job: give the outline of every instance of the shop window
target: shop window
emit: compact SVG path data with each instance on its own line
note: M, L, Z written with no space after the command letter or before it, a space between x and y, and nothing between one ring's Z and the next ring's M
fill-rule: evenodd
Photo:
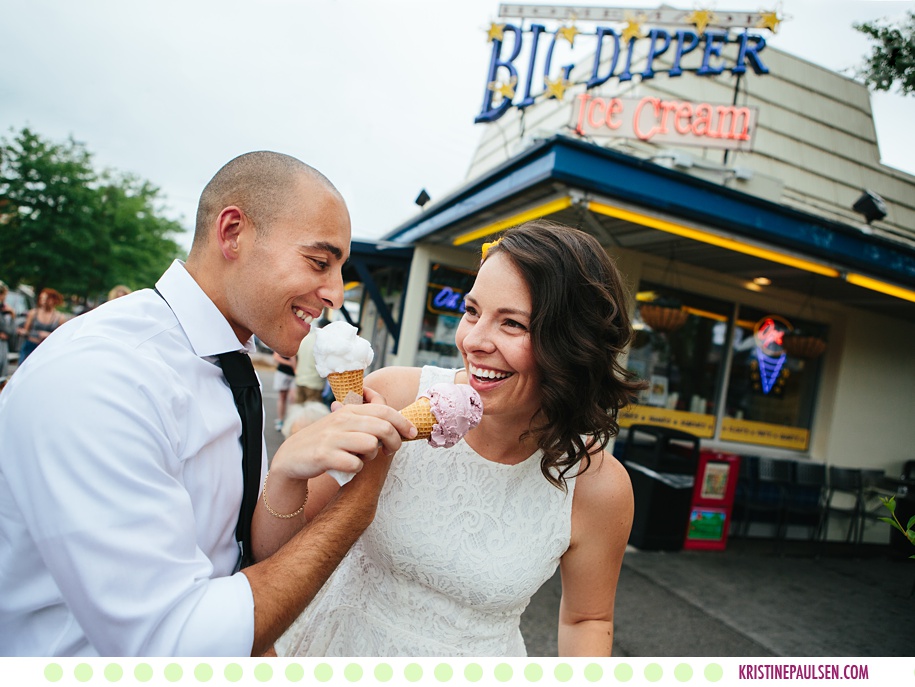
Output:
M742 305L733 304L645 282L637 293L638 305L634 316L635 340L629 354L628 368L650 384L635 404L620 414L620 426L641 423L666 426L690 432L704 438L797 450L807 450L821 367L821 357L827 345L828 328L822 324Z
M426 298L420 342L415 360L417 365L435 365L443 367L463 367L463 362L455 343L455 333L464 311L464 297L471 288L475 277L474 272L434 264L431 268Z
M733 355L727 387L724 417L720 439L802 450L807 450L821 364L821 355L825 349L828 331L823 325L740 305L734 329Z
M643 283L637 296L638 304L634 318L635 340L629 354L628 368L650 384L640 397L638 407L629 408L621 418L621 425L637 423L660 424L687 431L702 437L713 437L715 432L715 419L724 366L728 325L733 306L723 301L649 283Z

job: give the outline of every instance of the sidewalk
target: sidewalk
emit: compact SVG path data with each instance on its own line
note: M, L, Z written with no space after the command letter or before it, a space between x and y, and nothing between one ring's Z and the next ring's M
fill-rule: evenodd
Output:
M676 553L630 550L625 557L617 595L614 646L614 656L753 657L847 657L912 656L915 633L915 596L910 595L915 579L915 561L891 554L885 547L864 546L858 552L839 545L825 547L815 556L806 542L788 542L781 552L775 552L773 541L761 539L731 539L725 552L680 551ZM535 596L521 621L530 656L555 656L560 583L558 573Z

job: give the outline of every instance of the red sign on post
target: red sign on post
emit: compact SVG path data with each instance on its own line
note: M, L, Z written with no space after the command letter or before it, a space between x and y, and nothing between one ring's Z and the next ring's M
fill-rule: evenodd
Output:
M739 470L740 456L731 454L702 451L700 454L684 546L685 549L701 550L724 550L726 546Z

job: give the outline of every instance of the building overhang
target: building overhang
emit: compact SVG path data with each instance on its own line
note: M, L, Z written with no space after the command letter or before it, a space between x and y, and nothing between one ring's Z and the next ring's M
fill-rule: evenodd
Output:
M427 209L423 213L385 235L384 239L396 244L425 243L452 246L478 251L481 243L507 227L535 217L545 217L592 232L606 247L639 251L747 280L765 274L781 287L835 301L900 318L915 320L915 246L874 234L860 228L802 212L641 159L558 134L540 142Z

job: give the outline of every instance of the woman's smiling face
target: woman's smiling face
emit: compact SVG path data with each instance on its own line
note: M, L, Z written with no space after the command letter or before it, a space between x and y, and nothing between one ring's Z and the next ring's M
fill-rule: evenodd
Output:
M466 297L466 310L456 332L456 344L463 357L470 384L482 397L485 415L506 414L518 414L526 423L540 408L540 373L534 356L530 333L532 302L529 288L510 258L503 253L496 253L484 262L479 271L473 287Z

